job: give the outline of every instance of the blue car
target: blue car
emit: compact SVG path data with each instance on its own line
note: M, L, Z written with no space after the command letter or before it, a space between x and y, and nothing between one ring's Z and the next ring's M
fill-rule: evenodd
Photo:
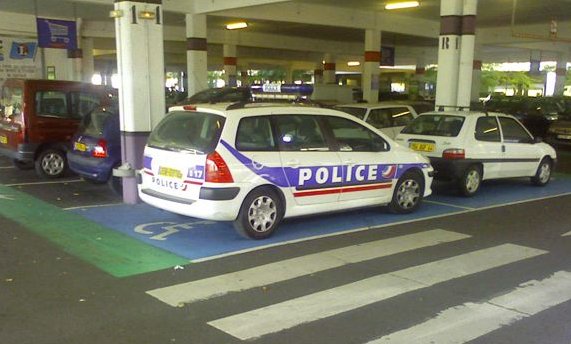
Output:
M101 107L96 109L84 117L76 133L73 138L71 149L67 152L67 158L70 169L88 181L96 183L107 183L115 193L121 194L122 190L122 179L118 177L114 177L112 173L112 169L121 165L121 152L119 114L117 107Z

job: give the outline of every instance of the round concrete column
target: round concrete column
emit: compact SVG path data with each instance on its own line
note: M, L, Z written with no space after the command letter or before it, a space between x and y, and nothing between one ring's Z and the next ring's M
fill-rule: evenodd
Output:
M473 62L472 82L471 99L472 102L478 102L480 97L481 78L482 70L482 61L480 60L475 59Z
M476 26L476 22L477 0L463 0L463 12L461 28L461 45L458 83L457 106L464 108L465 110L469 110L472 94L472 86L474 59L475 36Z
M187 84L188 97L204 89L208 88L207 63L207 49L206 26L206 15L201 14L197 15L190 14L186 14L185 18L186 24L187 50L187 64L188 86Z
M562 54L558 56L556 68L556 79L555 86L554 95L559 96L563 95L566 81L567 71L567 64L570 56Z
M225 44L223 47L224 61L224 67L226 86L235 87L237 86L237 61L236 52L237 50L236 45Z
M124 164L128 163L133 170L142 168L144 146L150 132L164 116L165 112L164 48L163 43L162 0L149 0L136 2L115 0L114 9L124 15L115 19L117 55L118 59L117 64L121 82L119 90L120 122L122 145L122 159ZM138 202L136 178L133 173L132 177L123 177L123 194L124 202L133 204Z
M437 109L456 109L457 105L458 76L459 72L460 42L460 37L462 30L462 10L463 0L441 0L441 22L439 42L438 61L438 69L436 91L436 99L435 104Z
M323 63L320 62L316 64L313 75L314 77L314 84L323 84L323 78L324 72L323 67Z
M332 84L336 83L336 67L335 60L332 55L328 54L326 54L324 58L323 82L323 83L328 84Z
M370 103L377 103L379 100L379 68L381 57L381 31L374 29L367 29L365 32L365 47L363 68L362 77L362 81L363 99Z

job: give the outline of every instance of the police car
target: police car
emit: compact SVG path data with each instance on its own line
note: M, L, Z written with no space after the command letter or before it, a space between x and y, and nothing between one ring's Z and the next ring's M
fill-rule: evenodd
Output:
M345 113L333 110L308 106L292 106L269 104L230 105L209 104L202 106L175 106L150 134L144 153L144 165L139 174L139 196L146 203L171 212L203 219L221 221L233 221L237 232L248 238L260 239L271 236L283 218L376 205L387 205L395 213L408 213L417 209L423 198L431 194L432 168L428 160L421 155L397 144L368 124Z
M543 187L550 181L552 170L557 157L553 147L532 136L528 130L513 116L499 113L451 111L453 112L437 112L421 114L414 120L396 137L396 141L429 157L434 168L436 179L456 180L460 191L464 196L473 196L479 190L482 180L491 179L521 177L530 177L533 184Z

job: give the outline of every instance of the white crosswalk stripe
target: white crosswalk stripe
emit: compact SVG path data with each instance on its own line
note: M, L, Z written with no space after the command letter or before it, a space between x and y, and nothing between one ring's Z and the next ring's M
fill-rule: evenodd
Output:
M302 324L326 318L352 310L408 292L434 286L435 284L474 274L537 256L547 253L546 251L510 244L506 244L498 246L471 252L453 257L408 268L402 270L376 276L359 281L276 304L212 321L208 324L242 340L253 339L264 335L281 331Z
M343 266L348 264L361 262L449 242L470 238L468 235L437 229L383 240L365 243L303 256L223 275L148 291L147 293L167 304L175 307L185 303L190 303L211 298L233 292L242 291L275 283L318 272Z
M483 303L468 303L455 307L447 309L434 318L423 323L383 337L367 344L380 344L384 343L399 344L428 344L435 343L442 344L465 343L523 318L531 316L556 305L571 300L571 272L559 271L552 276L541 281L530 281L521 285L514 290L501 296L491 299Z

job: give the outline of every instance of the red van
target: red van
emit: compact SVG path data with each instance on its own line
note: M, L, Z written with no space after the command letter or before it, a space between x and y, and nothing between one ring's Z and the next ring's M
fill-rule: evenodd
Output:
M0 154L9 157L13 161L15 166L21 169L34 168L39 176L45 178L57 178L63 176L67 169L66 152L83 116L87 114L97 107L110 105L113 100L113 90L91 84L71 81L9 79L4 82L1 92L0 113Z

